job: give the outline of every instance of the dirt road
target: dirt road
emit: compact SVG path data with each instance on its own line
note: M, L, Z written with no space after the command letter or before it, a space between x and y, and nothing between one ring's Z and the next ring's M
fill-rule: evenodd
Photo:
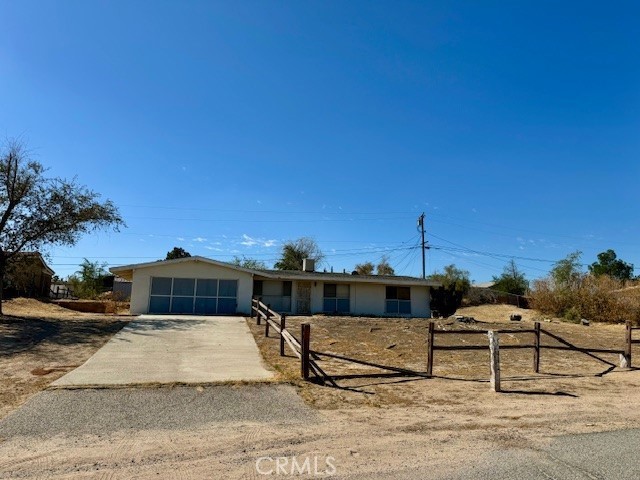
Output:
M21 410L8 417L0 427L0 478L263 478L263 473L275 468L278 458L304 465L305 458L318 463L318 479L334 471L337 478L487 478L484 474L496 471L496 452L501 452L510 473L521 471L525 459L539 460L542 470L530 478L544 478L540 472L558 472L561 464L549 463L549 454L571 465L556 437L564 435L637 428L640 424L640 411L631 407L640 401L640 371L614 373L603 378L548 380L538 386L539 393L492 394L485 383L444 380L418 380L429 393L429 401L421 407L366 407L316 411L303 404L291 386L274 394L271 389L283 386L239 387L185 387L159 390L151 397L127 390L95 391L81 409L68 391L59 400L31 401ZM612 446L605 439L601 445L596 439L589 448L604 450ZM12 420L20 412L23 427L18 419Z

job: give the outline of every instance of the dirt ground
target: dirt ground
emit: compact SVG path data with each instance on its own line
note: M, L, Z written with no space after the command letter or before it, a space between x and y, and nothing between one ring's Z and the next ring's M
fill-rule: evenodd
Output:
M18 472L26 478L161 478L169 473L179 478L263 478L255 472L259 457L333 456L339 477L356 475L360 478L383 474L396 479L398 472L428 472L429 478L445 478L463 468L475 468L498 450L513 449L524 455L548 447L555 436L640 427L640 370L624 371L617 369L601 377L606 366L580 353L542 351L542 374L531 374L532 354L531 350L503 351L503 393L491 392L488 383L488 361L486 352L460 353L436 351L435 377L403 376L346 362L321 360L320 364L335 378L341 388L332 388L299 381L299 360L294 356L280 357L276 334L264 338L264 327L247 320L268 364L278 371L282 380L293 383L307 403L316 408L321 421L307 425L256 424L243 422L204 425L198 429L162 431L127 431L80 437L59 435L49 439L23 438L0 444L0 470ZM311 348L318 351L333 352L373 362L421 371L426 368L426 320L314 317L289 317L288 326L298 336L301 322L311 322ZM57 370L40 377L30 371L78 364L117 330L125 319L64 312L62 319L45 312L33 315L55 332L23 345L15 338L12 353L0 366L13 369L11 377L3 377L2 391L13 385L25 389L41 388L63 372ZM618 325L594 325L586 327L549 321L542 326L579 346L621 348L625 328ZM461 313L484 323L455 326L448 320L438 320L438 328L512 328L508 318L512 306L466 308ZM442 342L485 342L484 336L445 336ZM535 312L523 311L522 328L531 328ZM501 342L529 342L524 335L501 338ZM605 358L616 361L615 354Z
M287 346L287 357L279 357L279 340L273 331L268 339L264 337L264 326L257 326L254 320L249 323L263 356L284 379L297 383L305 400L321 409L354 408L367 405L377 407L424 405L444 401L433 388L434 380L423 377L427 366L427 319L401 319L317 316L309 317L287 317L287 328L299 338L301 322L311 323L311 351L329 353L381 365L403 368L418 373L414 376L332 358L319 357L318 365L337 382L340 388L331 388L300 381L300 363ZM533 373L533 349L501 350L501 363L503 388L510 391L552 394L556 395L571 394L581 388L591 389L603 382L601 375L611 367L582 353L542 349L540 374ZM489 330L510 329L533 329L533 321L541 321L542 329L557 335L576 346L620 350L624 348L625 331L622 325L597 324L582 326L539 317L535 311L519 309L505 305L462 308L457 314L474 317L476 324L462 324L450 319L435 320L437 329ZM433 375L448 385L444 398L456 400L458 389L463 400L470 385L480 385L486 389L489 376L489 351L435 351ZM436 335L435 345L488 345L486 335ZM534 336L530 333L517 334L501 334L500 345L532 345ZM603 359L616 365L619 361L618 354L597 354ZM560 346L553 338L542 334L541 345ZM508 315L513 312L521 313L523 321L511 322Z
M76 312L55 305L38 301L33 299L17 298L3 302L4 319L0 320L0 419L26 401L30 396L46 388L50 383L83 363L129 321L130 317Z

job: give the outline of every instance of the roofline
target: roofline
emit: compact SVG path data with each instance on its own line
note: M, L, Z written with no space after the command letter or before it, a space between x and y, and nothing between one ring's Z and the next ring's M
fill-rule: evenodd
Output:
M195 255L197 256L184 257L176 259L164 260L119 266L109 268L110 273L121 276L128 274L126 273L130 271L162 265L167 265L191 262L202 262L217 266L235 269L236 270L255 275L261 273L257 270L248 269L233 264Z
M340 281L335 277L328 277L328 275L333 275L337 276L342 274L334 274L314 272L298 272L289 275L287 271L269 271L249 269L229 263L211 259L206 257L198 256L192 256L175 259L126 265L108 268L110 272L125 279L132 278L133 271L137 269L141 269L163 265L169 265L190 262L201 262L213 265L232 269L250 274L254 276L268 279L283 280L300 280L323 281L329 279ZM344 274L344 282L351 283L396 284L436 287L442 286L440 282L418 278L397 277L388 275L380 276L369 276L365 277L356 275Z
M23 256L33 256L37 257L40 261L43 267L49 275L53 276L55 274L54 270L53 270L48 266L41 253L37 251L33 252L19 252L16 256L18 257L22 255Z
M333 277L329 277L330 273L305 272L301 275L297 273L289 276L285 270L281 273L258 271L255 276L271 279L282 280L300 280L323 281L332 280L341 281L343 275L345 283L363 283L386 284L396 284L441 287L441 282L413 277L409 278L405 277L398 277L390 275L370 276L363 277L363 276L347 274L333 274Z

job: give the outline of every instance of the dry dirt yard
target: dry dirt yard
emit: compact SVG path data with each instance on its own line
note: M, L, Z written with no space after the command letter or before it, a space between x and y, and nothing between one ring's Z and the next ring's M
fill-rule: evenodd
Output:
M299 361L287 347L287 357L279 357L279 341L274 331L265 339L263 325L257 326L254 319L249 324L264 357L285 380L297 383L305 400L319 409L355 408L360 407L426 406L437 404L468 404L469 391L473 389L488 390L489 368L489 351L435 351L433 379L394 372L341 360L320 356L319 366L336 381L340 388L331 388L299 381L300 373ZM424 375L427 364L427 319L335 317L317 315L310 317L287 317L287 328L299 339L300 324L304 322L311 324L311 350L338 355L381 365L403 368ZM616 385L624 391L626 379L635 378L628 372L618 371L601 376L610 367L582 353L551 350L542 350L540 374L532 373L533 349L501 350L502 385L505 391L525 396L534 402L550 396L581 396L586 392L596 391L604 384L609 389ZM620 350L624 348L625 329L622 325L595 324L584 326L561 322L556 319L543 319L533 310L518 309L507 305L462 308L456 313L475 318L476 324L461 324L449 319L435 319L437 329L489 330L510 329L533 329L533 321L541 321L541 327L577 346ZM436 335L436 345L488 345L486 335ZM533 344L533 333L500 334L500 345ZM618 354L597 354L608 362L619 364ZM542 334L541 345L560 346L556 340ZM508 315L513 312L521 313L523 319L519 322L511 322Z
M32 395L48 387L50 383L82 364L131 319L126 316L80 313L32 299L17 298L3 302L4 319L0 320L0 419L22 404Z

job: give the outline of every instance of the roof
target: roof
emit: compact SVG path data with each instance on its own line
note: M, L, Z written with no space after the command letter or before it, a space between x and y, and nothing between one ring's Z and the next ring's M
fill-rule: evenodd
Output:
M115 275L123 278L127 280L132 280L133 276L133 270L159 266L162 265L170 265L188 262L200 262L210 264L216 266L233 269L254 275L259 273L259 271L245 268L229 263L215 260L200 256L192 256L169 260L158 260L158 261L127 265L115 267L112 267L108 270Z
M479 288L485 288L489 289L495 285L497 283L493 281L488 281L490 282L484 282L473 284L472 286Z
M384 275L355 275L348 273L318 272L267 270L250 269L200 256L192 256L171 260L166 260L112 267L108 270L112 273L127 280L133 280L133 270L159 266L170 265L188 262L200 262L244 272L263 279L290 280L302 279L313 281L329 281L356 283L367 283L409 285L440 286L441 282L406 276Z
M421 285L434 287L441 286L440 282L415 277L390 275L365 275L346 273L322 272L288 271L274 270L260 270L258 275L268 278L283 280L291 280L295 279L328 281L366 283L403 284Z
M15 255L14 259L27 258L34 258L38 260L41 264L44 271L49 275L53 276L55 272L47 265L42 255L38 252L19 252Z

